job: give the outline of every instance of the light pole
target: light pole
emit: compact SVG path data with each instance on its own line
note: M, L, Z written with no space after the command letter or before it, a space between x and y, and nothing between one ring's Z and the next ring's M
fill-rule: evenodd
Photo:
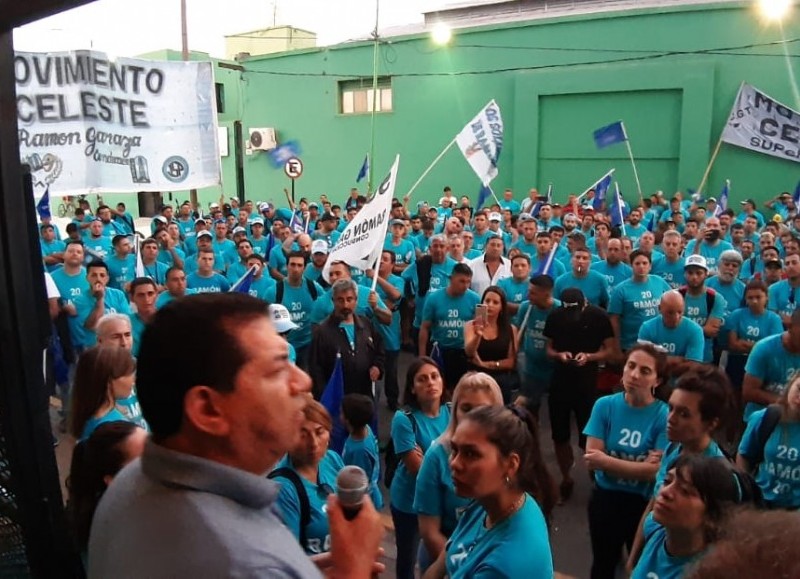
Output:
M187 10L186 0L180 0L181 18L181 31L182 53L182 61L189 61L188 35ZM202 214L198 205L197 189L190 189L190 202L195 209L201 214Z

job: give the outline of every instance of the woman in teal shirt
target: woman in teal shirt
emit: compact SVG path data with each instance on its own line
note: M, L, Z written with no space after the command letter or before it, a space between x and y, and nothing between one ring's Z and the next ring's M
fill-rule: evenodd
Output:
M753 473L768 507L795 510L800 509L800 481L797 474L800 469L800 373L795 373L774 409L770 407L755 412L749 417L746 429L740 444L736 463L745 471ZM760 435L762 424L772 412L777 412L777 420L768 436L764 445L760 447Z
M391 437L395 452L401 459L391 484L390 493L390 507L395 530L395 537L397 550L396 575L397 579L413 579L419 540L419 526L414 504L416 481L424 455L434 440L444 432L450 420L450 408L443 403L446 395L440 369L434 360L428 357L419 357L409 366L403 398L404 407L396 412L391 424Z
M336 453L328 449L333 424L330 416L324 406L315 400L309 400L303 410L305 419L301 427L301 443L281 461L269 476L282 483L277 502L285 525L297 537L306 553L310 555L324 553L330 550L330 534L326 511L327 497L336 489L336 477L344 465L342 458ZM304 502L308 505L307 520L303 520Z
M421 540L418 560L422 573L435 560L444 549L447 538L451 535L460 516L470 501L457 496L454 489L449 465L450 441L459 423L470 410L484 406L503 406L503 397L499 385L492 377L485 373L470 372L461 378L454 391L452 414L446 431L433 443L424 457L418 474L417 481L414 508L418 515Z
M666 442L667 404L655 398L656 389L661 385L666 375L667 357L652 344L637 344L629 350L623 370L622 383L623 392L599 398L595 404L584 432L587 437L585 460L588 469L594 472L594 486L588 508L589 526L593 555L591 579L614 579L623 544L630 550L639 522L650 497L652 486Z
M524 577L528 579L552 579L553 569L547 522L557 497L556 487L543 462L538 439L538 428L534 418L525 408L486 407L471 410L460 422L451 440L450 466L456 493L461 497L473 499L473 503L463 513L443 552L425 574L425 579L440 579L447 575L450 579L475 578Z
M124 414L117 409L117 401L131 397L135 380L136 363L128 349L112 346L96 346L87 350L80 356L76 369L70 412L70 432L79 441L86 440L101 423L116 421L128 421Z
M632 573L631 579L678 579L713 543L733 506L740 504L757 502L759 494L754 482L750 476L734 469L724 458L715 458L688 454L680 457L668 472L663 486L659 492L655 502L652 519L648 519L644 526L645 543L642 555Z

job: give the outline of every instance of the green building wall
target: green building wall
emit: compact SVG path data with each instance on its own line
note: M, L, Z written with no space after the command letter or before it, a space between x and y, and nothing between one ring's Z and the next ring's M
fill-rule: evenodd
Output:
M592 130L621 119L625 122L645 195L662 189L666 194L698 186L741 82L746 81L788 105L800 109L790 83L787 65L800 77L798 42L787 42L788 60L778 40L800 38L800 14L795 13L779 27L761 22L752 1L574 16L456 30L449 47L435 47L426 35L391 38L381 44L378 74L391 77L393 112L376 114L375 181L386 173L396 152L401 156L397 195L402 195L472 116L492 98L499 103L505 123L505 143L493 187L497 193L510 186L520 199L532 185L543 191L552 182L556 200L564 201L568 193L579 193L612 167L628 200L636 199L636 185L625 145L596 150ZM296 183L298 195L326 195L343 202L370 147L370 115L339 115L339 82L372 77L373 44L364 42L248 59L242 74L241 106L243 127L276 127L280 141L295 140L301 143L304 174ZM754 196L763 200L794 187L800 177L800 165L724 144L705 190L716 195L727 178L732 181L732 201ZM480 183L454 146L414 192L414 200L437 200L444 184L475 199ZM244 157L245 195L249 199L286 202L282 190L290 185L283 172L271 168L263 152Z

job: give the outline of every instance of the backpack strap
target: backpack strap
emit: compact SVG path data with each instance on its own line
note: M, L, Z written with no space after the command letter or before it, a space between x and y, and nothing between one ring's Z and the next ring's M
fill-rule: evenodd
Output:
M275 479L279 477L284 478L290 482L294 487L299 500L300 515L299 543L305 551L307 548L307 540L306 529L311 520L311 511L309 498L302 481L296 471L287 467L281 467L269 473L267 478L271 479Z
M419 297L425 296L428 292L430 288L430 284L432 268L432 258L429 256L424 256L416 262L418 283L417 286L417 293Z
M770 404L767 408L758 427L756 434L756 454L753 458L753 463L750 468L754 469L763 462L764 458L765 445L782 417L782 409L780 405L776 404Z
M309 279L306 279L306 285L309 293L312 299L312 301L316 301L318 294L314 281Z
M276 284L276 296L275 303L282 304L284 293L285 285L283 280L278 280Z
M715 303L716 297L716 292L711 288L706 288L705 299L706 299L707 317L709 317L713 309ZM687 294L688 290L688 286L684 285L684 286L679 287L677 291L685 298Z

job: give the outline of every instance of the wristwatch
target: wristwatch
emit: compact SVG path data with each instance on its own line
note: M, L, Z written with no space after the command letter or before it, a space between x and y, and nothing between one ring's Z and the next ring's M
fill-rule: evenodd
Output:
M500 366L500 362L498 361L495 362L495 366L498 370Z

